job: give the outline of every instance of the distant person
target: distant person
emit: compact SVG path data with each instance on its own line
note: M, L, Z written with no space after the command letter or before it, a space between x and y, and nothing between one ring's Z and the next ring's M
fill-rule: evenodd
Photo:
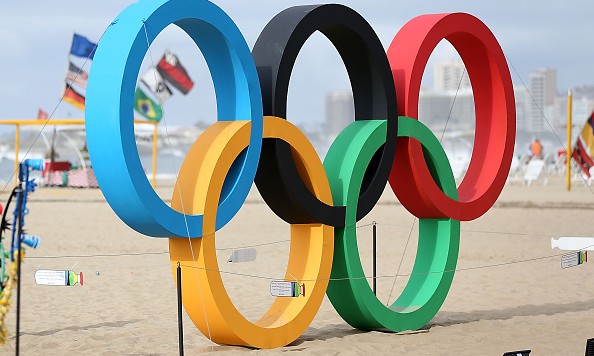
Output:
M535 139L531 144L530 146L531 158L535 158L542 159L542 145L539 140L540 139Z

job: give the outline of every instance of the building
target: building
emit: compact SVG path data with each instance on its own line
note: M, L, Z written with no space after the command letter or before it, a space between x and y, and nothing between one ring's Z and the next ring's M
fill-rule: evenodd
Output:
M434 130L442 132L447 122L449 129L460 129L473 128L475 124L475 116L474 99L470 81L463 62L459 61L449 60L436 63L433 68L433 88L427 89L422 87L419 97L419 115L418 119Z
M551 115L555 116L555 103L557 95L557 74L556 69L551 69L543 68L529 74L529 83L528 87L531 95L530 107L528 119L526 122L526 128L529 133L540 133L549 131L550 129L547 124L548 120L556 121Z
M474 128L475 124L475 116L474 97L470 87L457 92L432 90L422 90L419 97L419 119L431 128L442 131L446 124L451 129L463 129Z
M459 90L467 89L471 87L469 76L465 69L464 63L461 61L451 61L444 61L436 63L433 68L434 90L437 92L455 92Z
M580 87L576 87L572 89L572 116L573 136L576 137L579 133L586 120L590 117L594 109L594 87L588 86L584 86ZM555 128L557 133L563 137L566 131L567 125L567 95L559 95L556 100L555 114L557 118Z
M572 90L572 94L574 98L579 99L584 99L594 100L594 86L586 85L582 86L578 86L573 88Z
M336 137L347 125L354 121L355 115L353 96L351 91L335 91L326 95L326 134L332 139Z
M594 110L594 86L580 86L572 89L573 103L573 114L574 120L580 121L583 117L584 122L591 115Z
M513 85L516 109L516 129L519 131L528 131L528 122L530 114L531 104L531 99L528 91L525 86L521 85Z
M572 110L573 122L578 123L585 122L590 116L594 110L594 86L580 86L572 88L572 99L573 97Z

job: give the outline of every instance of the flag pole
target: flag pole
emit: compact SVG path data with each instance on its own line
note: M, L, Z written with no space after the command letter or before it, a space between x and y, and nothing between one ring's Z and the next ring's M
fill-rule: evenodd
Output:
M15 151L14 170L15 174L14 179L14 186L16 187L18 183L18 179L19 161L19 155L20 135L20 125L16 123L15 128Z
M72 32L71 41L71 45L68 49L67 54L67 58L65 70L64 80L62 84L60 98L64 96L66 85L64 84L68 84L68 76L70 65L70 55L72 48L74 37L75 32L73 30Z
M569 90L567 100L567 143L566 168L566 172L567 182L566 180L567 191L571 191L571 168L572 146L572 141L571 143L572 135L572 92L573 91Z

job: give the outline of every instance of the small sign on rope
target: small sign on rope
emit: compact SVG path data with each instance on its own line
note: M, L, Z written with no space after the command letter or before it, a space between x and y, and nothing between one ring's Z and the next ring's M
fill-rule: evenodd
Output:
M38 285L65 286L73 286L79 283L82 287L83 283L83 272L77 273L70 270L37 270L35 273L35 280Z
M297 297L300 295L305 296L305 283L299 286L298 282L282 281L272 281L270 287L270 292L273 297Z
M561 267L564 269L577 266L587 262L587 258L588 254L587 251L577 251L569 253L568 253L561 256Z
M227 263L237 263L250 262L255 260L257 255L257 252L255 248L244 248L246 249L241 249L233 250L233 251L228 259Z

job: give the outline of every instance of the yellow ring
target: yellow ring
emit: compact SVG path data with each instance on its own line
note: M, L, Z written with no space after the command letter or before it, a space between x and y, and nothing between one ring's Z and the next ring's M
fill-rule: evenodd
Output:
M292 281L297 280L306 284L306 295L294 298L277 298L267 312L257 321L253 323L244 318L231 302L222 281L216 256L215 241L215 224L219 200L224 180L233 162L248 145L250 136L250 121L216 122L207 129L192 146L181 168L172 198L172 208L187 214L203 214L203 238L169 238L171 268L175 277L178 261L182 266L182 297L186 311L197 327L206 335L211 335L212 341L222 344L247 345L259 348L273 348L285 346L299 337L307 328L317 313L325 294L331 271L334 248L334 229L330 226L319 224L292 224L290 254L285 278ZM332 196L328 180L322 164L311 143L299 129L286 120L275 117L264 117L264 138L280 139L290 144L300 175L312 193L322 202L332 206ZM192 249L196 258L192 259Z

